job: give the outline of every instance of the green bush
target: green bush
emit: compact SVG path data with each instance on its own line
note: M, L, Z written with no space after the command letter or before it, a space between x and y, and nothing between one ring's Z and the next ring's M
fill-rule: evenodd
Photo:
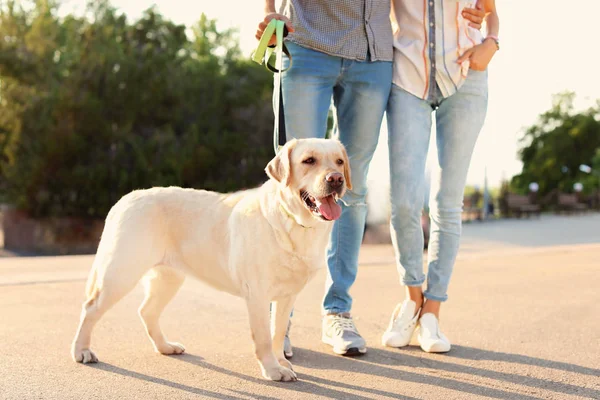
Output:
M68 216L103 217L120 197L133 189L172 185L228 191L255 186L265 180L264 167L272 155L271 73L241 56L231 31L219 32L215 23L204 16L190 30L165 19L153 9L148 9L139 20L130 22L104 1L91 2L85 17L69 16L58 18L58 5L50 1L39 0L34 2L12 1L0 3L0 186L4 199L35 216Z

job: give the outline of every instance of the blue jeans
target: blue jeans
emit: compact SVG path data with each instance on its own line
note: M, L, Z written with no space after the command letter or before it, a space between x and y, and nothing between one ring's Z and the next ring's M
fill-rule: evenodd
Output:
M287 139L325 137L330 106L333 98L337 136L346 148L350 161L353 189L348 191L341 200L342 215L334 224L328 251L328 276L323 304L323 313L350 312L353 301L348 291L356 279L358 268L358 256L363 237L367 211L366 201L368 168L377 145L382 120L388 100L392 81L392 63L379 61L374 62L343 59L287 42L293 61L292 67L282 74L282 86ZM284 67L288 66L286 59Z
M461 233L461 217L465 184L473 149L485 119L487 108L487 71L482 72L470 70L467 79L457 92L448 98L443 98L439 89L425 101L394 85L391 93L387 111L391 189L391 236L396 253L398 270L403 284L409 286L421 286L425 280L423 269L423 233L420 219L424 203L425 183L425 168L432 125L432 113L435 109L438 158L432 170L429 206L431 223L428 256L427 288L424 294L425 298L440 301L447 301L447 291L456 257L458 252Z

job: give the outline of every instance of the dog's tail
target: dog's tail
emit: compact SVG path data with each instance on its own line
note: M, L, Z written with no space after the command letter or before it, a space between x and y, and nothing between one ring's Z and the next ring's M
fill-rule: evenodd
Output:
M87 279L86 288L85 292L87 297L90 298L94 296L96 291L97 291L96 283L97 279L97 271L96 262L94 262L91 269Z

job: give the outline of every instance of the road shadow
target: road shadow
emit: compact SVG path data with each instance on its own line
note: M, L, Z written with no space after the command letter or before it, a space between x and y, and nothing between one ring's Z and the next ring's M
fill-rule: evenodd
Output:
M509 391L476 384L438 375L429 375L389 367L394 366L414 367L415 371L422 370L425 366L430 372L443 370L430 360L397 352L371 348L364 356L353 358L342 357L300 348L294 348L294 362L306 368L319 370L326 369L349 371L354 373L365 374L397 380L400 388L403 382L407 382L440 387L460 392L497 399L515 398L531 400L541 398L533 396L519 394ZM302 379L313 379L318 382L324 379L303 375ZM339 382L339 386L345 386L344 382Z
M329 379L300 372L298 382L289 383L269 381L258 376L250 376L212 364L199 356L185 353L171 358L191 365L262 386L272 386L289 391L335 398L371 399L373 395L408 400L415 400L415 398L400 394L403 382L409 382L443 388L489 398L504 399L508 398L531 399L541 399L532 395L527 395L443 376L444 372L457 373L497 380L501 383L508 383L555 392L561 394L578 395L590 398L600 398L600 391L555 381L457 364L451 361L458 359L478 361L486 360L536 366L598 377L600 371L596 369L515 354L496 352L461 346L454 346L453 350L445 355L435 355L435 359L422 357L421 349L410 347L398 350L371 349L365 356L354 358L343 357L301 348L295 348L294 364L310 370L337 370L355 374L363 374L386 378L398 382L397 389L393 386L386 390L356 385L347 380L341 381ZM105 363L99 363L94 368L165 386L194 394L216 399L243 399L249 397L264 400L274 400L275 398L223 387L231 394L214 392L129 370ZM412 367L415 371L398 370L397 366ZM429 374L418 373L426 367Z
M317 394L323 396L334 399L345 399L351 397L352 399L363 400L372 399L368 394L374 394L404 400L418 400L416 398L402 395L397 393L369 388L361 386L353 385L347 382L340 382L323 379L304 374L299 374L298 381L292 383L288 382L274 382L261 378L250 376L233 371L208 363L201 357L185 353L175 359L188 363L243 380L260 385L275 386L281 389L304 393L311 395ZM345 391L335 390L321 385L333 386L365 393L365 395L351 394ZM257 374L259 374L258 365L257 363ZM321 356L323 354L314 352Z
M262 400L278 400L271 397L261 396L239 391L231 391L238 394L238 396L210 391L200 388L175 382L165 379L140 373L103 362L101 362L94 364L85 364L92 368L148 382L187 392L196 395L204 396L206 398L229 400L247 400L248 396ZM184 356L173 356L173 358L180 358ZM202 357L192 356L201 359Z
M535 377L491 370L454 363L455 360L493 361L541 367L590 376L600 376L600 370L575 365L516 354L497 352L462 346L454 346L450 353L423 357L421 350L415 347L393 350L371 348L366 355L354 358L344 357L302 348L295 348L294 364L310 370L337 370L352 374L361 374L393 380L397 385L389 385L385 390L353 384L350 380L333 380L305 373L299 373L299 381L291 383L273 382L260 377L258 367L256 376L248 375L211 364L199 356L187 353L169 358L221 374L261 386L269 386L290 391L339 399L348 398L362 400L371 399L374 395L406 400L416 400L416 398L402 395L402 383L409 382L443 388L479 396L499 399L514 398L530 400L541 398L531 394L523 394L444 376L445 372L458 373L495 380L502 384L508 383L568 395L578 395L590 398L600 398L600 390L593 389ZM148 375L101 362L91 367L101 370L161 385L208 398L241 400L249 397L264 400L275 400L276 398L223 387L228 393L215 392L175 382L162 378ZM398 366L414 368L414 371L399 370ZM426 367L428 374L420 373Z
M517 354L500 353L455 345L450 353L433 355L435 359L422 357L424 353L417 347L408 347L401 349L387 350L371 348L365 356L352 360L295 347L294 363L310 369L326 369L345 370L395 379L402 381L438 386L471 394L497 398L509 398L533 399L538 397L529 396L453 379L438 375L434 376L420 374L416 372L395 369L388 366L414 367L416 371L425 368L436 373L443 372L459 373L496 380L502 383L508 383L550 391L561 394L572 395L576 394L590 398L600 398L600 390L524 375L502 372L453 363L453 359L465 359L477 361L486 360L515 363L527 366L531 365L586 375L600 376L600 370L580 366L572 364L540 359Z
M585 375L590 375L596 377L600 377L600 369L596 369L558 361L548 360L512 353L497 352L480 349L464 346L453 345L452 351L446 354L446 356L452 358L465 359L477 361L486 360L536 366Z
M201 356L185 353L177 356L168 356L173 359L231 377L262 386L269 386L310 395L316 394L336 399L345 399L350 398L360 400L371 400L373 394L404 400L418 400L417 398L406 396L393 392L362 387L344 382L338 382L302 374L297 382L273 382L260 377L250 376L208 363ZM246 400L248 397L261 400L277 400L278 398L261 395L223 387L225 391L231 392L232 394L215 392L196 387L183 384L162 378L141 373L103 362L95 364L85 364L92 368L164 386L193 394L215 399ZM344 391L328 388L321 385L333 386L365 393L365 395L353 394ZM257 374L260 373L257 365Z

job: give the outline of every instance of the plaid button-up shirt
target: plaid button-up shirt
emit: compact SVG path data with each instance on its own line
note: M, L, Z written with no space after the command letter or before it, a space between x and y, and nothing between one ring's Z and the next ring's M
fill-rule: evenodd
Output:
M280 12L290 18L296 31L288 36L288 40L303 46L332 55L348 59L378 61L393 61L393 38L390 17L390 0L282 0Z

